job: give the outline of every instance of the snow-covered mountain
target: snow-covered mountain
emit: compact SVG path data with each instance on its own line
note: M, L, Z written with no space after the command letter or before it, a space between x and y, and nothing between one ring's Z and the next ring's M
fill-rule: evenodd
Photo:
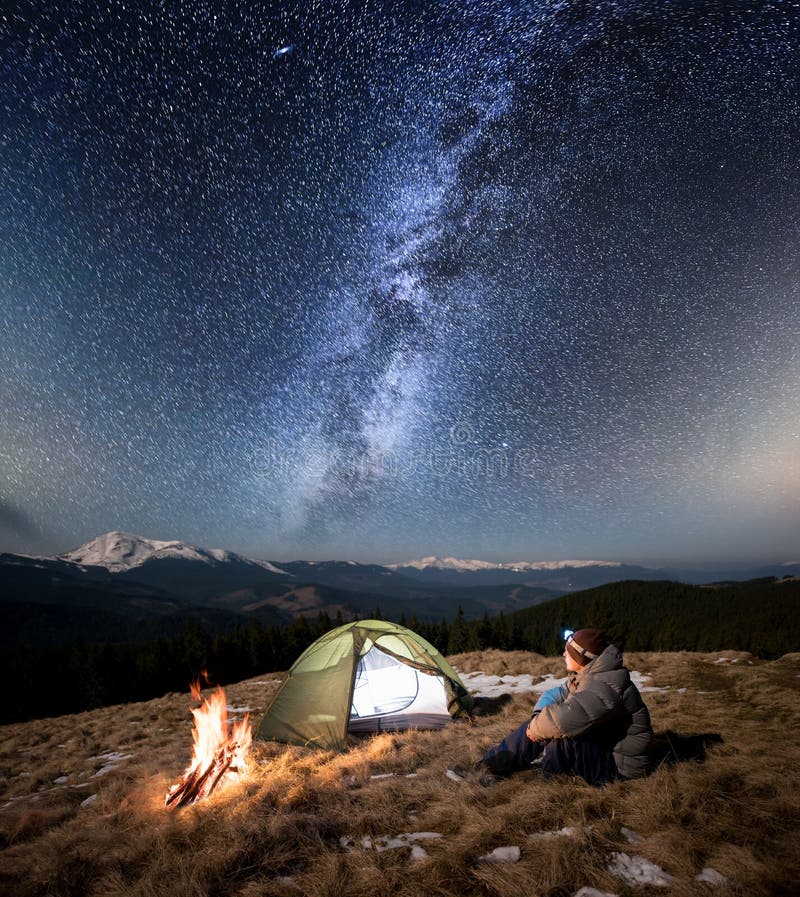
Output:
M58 555L59 559L78 564L104 567L113 573L128 572L152 560L175 559L199 562L214 566L233 563L257 566L271 573L291 575L267 561L254 560L223 549L206 549L176 540L170 541L152 540L124 532L112 531L99 536L71 551Z
M472 572L490 570L505 570L514 572L559 570L590 567L622 567L621 562L615 561L585 560L568 560L529 562L525 561L500 563L469 559L430 556L419 559L391 565L387 565L390 569L413 568L420 570L430 569L460 572Z
M625 579L650 579L663 578L663 572L615 561L599 560L573 560L498 562L448 557L429 556L403 563L390 565L392 570L406 577L442 585L482 587L512 583L516 583L562 591L573 591Z

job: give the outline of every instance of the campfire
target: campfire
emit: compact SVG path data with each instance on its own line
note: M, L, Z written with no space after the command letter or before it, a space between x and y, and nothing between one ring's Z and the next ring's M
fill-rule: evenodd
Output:
M193 803L208 796L225 777L234 776L245 767L246 755L252 740L252 734L247 715L229 730L225 691L219 686L209 698L202 699L200 682L191 684L191 692L194 699L201 702L200 707L191 711L195 721L193 733L194 746L192 759L179 781L169 789L165 801L166 807L177 807Z

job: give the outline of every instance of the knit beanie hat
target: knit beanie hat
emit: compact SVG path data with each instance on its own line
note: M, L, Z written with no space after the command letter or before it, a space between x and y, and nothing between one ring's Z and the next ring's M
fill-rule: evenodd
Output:
M608 647L609 643L603 632L598 629L587 628L578 631L568 638L566 648L572 658L583 667L600 655Z

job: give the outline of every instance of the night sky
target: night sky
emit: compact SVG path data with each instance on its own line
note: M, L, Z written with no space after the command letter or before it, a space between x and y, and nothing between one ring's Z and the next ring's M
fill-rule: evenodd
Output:
M389 562L435 554L508 561L587 557L648 563L797 560L800 550L800 21L798 3L474 2L88 3L72 0L0 12L0 549L35 553L66 550L110 529L227 548L265 559L334 558Z

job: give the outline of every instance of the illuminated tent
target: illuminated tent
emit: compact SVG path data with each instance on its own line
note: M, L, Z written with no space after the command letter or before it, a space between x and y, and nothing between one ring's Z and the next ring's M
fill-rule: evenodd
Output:
M349 623L323 635L298 658L285 677L257 729L257 738L342 751L348 732L398 731L413 728L433 729L445 726L457 715L472 706L472 699L456 673L438 650L414 632L397 624L379 620L366 620Z

